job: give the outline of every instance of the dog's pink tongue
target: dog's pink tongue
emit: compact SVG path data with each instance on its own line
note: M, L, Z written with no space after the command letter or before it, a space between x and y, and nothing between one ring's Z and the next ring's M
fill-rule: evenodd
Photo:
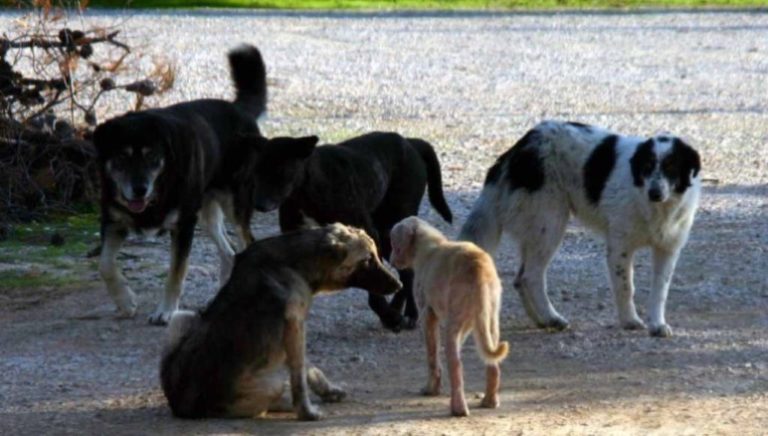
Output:
M133 212L137 213L141 212L145 209L146 205L147 204L145 200L132 200L128 201L128 208Z

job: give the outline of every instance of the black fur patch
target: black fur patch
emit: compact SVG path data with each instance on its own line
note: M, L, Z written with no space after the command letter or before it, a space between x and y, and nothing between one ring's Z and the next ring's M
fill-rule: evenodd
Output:
M675 192L682 194L691 186L691 178L697 176L700 170L700 158L698 153L690 146L678 138L674 138L671 152L662 159L661 166L662 172L666 178L675 184Z
M524 188L530 192L534 192L542 187L544 183L544 171L537 146L540 140L539 132L535 130L530 130L514 145L497 159L495 163L489 170L486 176L485 184L501 182L502 170L506 168L506 181L511 189Z
M583 178L587 199L594 205L598 204L608 179L614 168L616 160L616 145L619 137L615 135L610 135L603 140L591 153L583 168Z
M654 150L654 141L650 139L638 145L633 156L630 160L630 165L633 178L633 184L638 187L643 187L643 180L652 173L657 163L657 159Z

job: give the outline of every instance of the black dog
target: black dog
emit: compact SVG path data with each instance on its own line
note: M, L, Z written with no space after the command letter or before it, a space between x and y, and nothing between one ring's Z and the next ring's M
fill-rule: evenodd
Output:
M345 395L344 391L329 382L320 370L306 365L304 323L315 293L359 287L378 294L392 293L400 288L400 283L382 264L373 240L360 230L336 224L324 227L294 232L258 241L237 256L231 277L212 302L199 314L183 311L175 313L169 328L171 338L161 361L161 380L163 389L174 415L185 418L228 417L254 417L279 408L284 386L283 367L287 365L290 375L293 408L302 420L320 419L320 413L309 401L307 386L325 401L340 401Z
M254 138L252 147L261 149L248 168L253 177L252 185L235 206L244 216L240 223L248 223L253 209L267 211L280 207L280 224L282 231L290 231L308 225L338 222L362 228L375 240L382 256L388 258L391 249L389 235L391 228L403 218L417 214L421 200L427 187L431 204L447 222L451 222L452 215L443 195L439 161L431 145L423 140L403 137L395 133L374 132L334 145L316 147L317 137L300 138L291 143L277 143L279 137L268 143L262 138ZM412 270L399 271L404 289L394 297L390 306L383 296L369 294L369 304L387 328L398 331L402 328L414 328L418 313L412 294ZM401 315L405 303L405 316Z
M94 142L102 170L101 225L102 250L99 270L119 311L125 316L134 316L136 309L135 297L115 262L119 248L130 231L145 233L170 230L172 239L171 267L163 299L150 319L153 324L165 324L177 307L181 293L196 222L200 213L218 248L222 261L222 278L230 269L234 251L223 230L221 209L218 201L221 193L234 191L240 184L232 176L246 145L238 138L260 134L255 120L266 107L266 78L263 60L257 48L245 45L228 53L232 76L237 92L235 102L212 99L202 99L161 108L128 113L101 124L94 132Z

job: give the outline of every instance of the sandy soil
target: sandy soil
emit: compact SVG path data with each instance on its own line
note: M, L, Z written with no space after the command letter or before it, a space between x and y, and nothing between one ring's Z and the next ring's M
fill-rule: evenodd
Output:
M555 333L532 329L511 286L516 260L511 246L504 246L496 259L505 285L501 335L513 348L503 366L502 406L496 410L477 409L484 375L470 340L465 347L464 365L471 416L463 420L448 417L448 397L424 398L417 394L427 374L420 332L384 332L367 306L364 292L354 290L316 300L309 324L308 350L312 360L349 391L343 403L321 405L327 417L321 422L300 423L290 414L276 414L262 420L183 421L172 418L158 385L159 354L164 331L145 322L164 283L168 239L133 240L124 249L123 269L141 298L140 315L132 320L114 320L111 303L94 271L88 285L62 289L0 289L0 434L446 434L766 434L768 430L768 113L767 15L751 13L566 14L552 15L487 14L402 16L242 13L159 14L145 13L132 22L146 33L153 26L172 26L177 49L189 59L172 100L211 94L191 92L209 83L200 64L220 62L221 49L193 52L199 26L227 26L264 48L272 83L271 115L263 123L268 133L312 131L329 141L374 128L390 128L431 139L441 152L447 195L459 223L449 228L424 204L422 215L453 235L471 207L488 164L536 120L546 117L567 117L632 132L676 131L687 136L702 152L706 185L697 222L674 276L667 316L676 336L663 340L617 329L612 301L598 301L598 289L608 287L602 263L603 245L574 223L548 275L554 304L572 323L571 330ZM216 292L217 263L213 245L203 236L195 241L183 306L201 307ZM638 304L647 299L649 263L645 253L637 261ZM274 214L257 216L253 227L259 236L276 233ZM365 81L358 76L354 64L360 61L373 71ZM456 49L476 47L468 59L457 55ZM226 89L223 65L215 81ZM77 255L76 262L95 262Z

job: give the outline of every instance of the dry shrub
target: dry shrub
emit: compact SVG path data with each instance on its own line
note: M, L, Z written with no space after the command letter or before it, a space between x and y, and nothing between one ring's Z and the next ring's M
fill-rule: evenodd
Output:
M0 221L33 219L52 211L71 211L73 203L95 199L98 190L94 154L89 138L100 116L106 115L101 106L107 94L124 93L131 98L119 100L125 106L118 110L140 109L171 88L175 78L175 67L170 61L144 54L119 39L121 30L129 21L109 27L87 24L88 19L81 14L86 3L80 2L69 3L61 0L32 0L19 3L18 7L27 13L15 21L13 28L0 35Z

